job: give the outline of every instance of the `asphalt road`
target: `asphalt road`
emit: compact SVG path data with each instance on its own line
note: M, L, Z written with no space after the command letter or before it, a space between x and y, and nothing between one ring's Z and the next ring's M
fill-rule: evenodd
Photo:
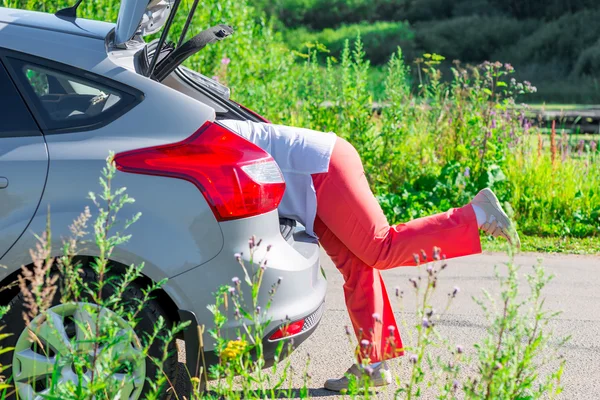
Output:
M600 331L600 257L590 256L521 254L514 260L523 273L531 271L531 267L542 257L544 266L555 278L546 289L546 304L549 309L563 311L552 326L556 338L572 334L571 341L560 351L567 358L567 366L563 377L564 391L560 398L567 399L600 399L600 346L597 341ZM302 373L309 353L310 394L314 397L344 398L321 388L327 378L341 376L352 363L351 348L344 333L344 326L351 324L344 305L341 276L324 253L322 261L329 283L326 311L317 330L290 358L295 371L292 384L294 388L302 388ZM498 283L494 274L494 265L501 267L509 258L504 254L484 254L452 260L440 279L437 306L443 309L447 295L455 286L459 286L461 290L450 310L437 325L443 334L457 344L463 345L468 353L472 353L474 344L485 335L486 325L482 312L474 302L471 296L480 296L482 287L497 294ZM399 268L394 270L385 271L383 275L391 296L396 286L407 292L409 288L408 278L417 276L418 272L415 268ZM402 314L395 304L397 319L400 323L403 314L406 321L414 321L414 302L407 296ZM392 371L402 380L407 377L408 363L405 357L391 362ZM378 391L377 398L383 399L394 398L395 383L389 389ZM522 289L527 289L526 280L522 278Z

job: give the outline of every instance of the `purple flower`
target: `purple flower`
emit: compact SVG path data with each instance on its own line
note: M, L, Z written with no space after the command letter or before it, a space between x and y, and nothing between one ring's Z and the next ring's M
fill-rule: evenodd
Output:
M429 328L430 326L430 324L427 318L425 316L422 321L422 327L425 328Z
M232 280L233 283L237 285L240 284L240 279L237 277L233 277Z
M432 265L428 265L426 269L427 272L430 276L433 275L433 267Z
M464 351L463 346L461 345L457 345L456 350L458 354L462 354Z
M217 82L219 82L219 77L215 75L214 77L213 75L211 79Z
M418 285L416 280L413 278L409 278L409 282L411 282L411 283L416 290L418 286Z
M497 125L496 124L496 119L494 119L496 118L492 119L491 125L491 129L495 129Z
M242 253L235 253L234 256L235 258L238 262L241 261Z
M361 340L361 344L364 348L365 347L369 346L369 341L365 339Z
M457 296L456 295L460 292L460 288L456 286L455 285L453 292L452 291L452 296L453 298Z
M236 287L229 287L228 289L229 293L234 293L236 289L234 288Z
M453 380L453 385L452 387L455 392L458 389L459 385L459 384L458 380L454 379L456 380Z
M221 64L225 65L226 66L231 62L230 58L229 58L225 56L221 59Z
M378 313L374 313L373 312L372 317L376 322L381 322L381 319L379 314Z
M260 314L261 310L261 308L262 307L258 306L256 308L256 314Z
M351 332L348 326L346 324L345 329L345 333L346 335L350 335L351 333Z
M504 66L504 68L508 71L506 72L510 72L514 71L514 67L509 63L505 63Z
M597 148L597 144L596 142L592 140L590 144L590 148L591 152L595 152Z
M409 357L409 361L414 364L418 361L418 359L417 355L413 354L412 353Z
M470 175L470 168L468 167L466 167L464 172L464 176L467 177L471 176Z
M389 324L388 329L390 336L393 336L396 328L394 327L396 326L390 325Z

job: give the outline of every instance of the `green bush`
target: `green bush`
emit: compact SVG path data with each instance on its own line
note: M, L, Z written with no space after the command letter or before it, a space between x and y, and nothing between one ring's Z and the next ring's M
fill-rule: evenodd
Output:
M573 67L580 54L586 49L595 44L600 36L600 9L583 11L573 14L567 14L556 20L542 24L537 30L530 35L523 38L504 50L495 53L495 57L509 60L516 65L522 65L535 62L560 65L565 67L569 72Z
M455 18L435 23L425 22L414 25L416 33L415 38L416 46L425 52L442 54L449 60L460 60L466 62L481 62L485 60L490 60L495 53L529 35L539 26L539 22L532 20L521 21L514 19L502 17L490 17L470 16ZM511 57L507 57L502 60L512 61Z
M305 43L313 43L317 42L325 45L334 57L339 58L345 45L346 41L353 41L359 34L363 43L365 52L368 59L374 64L385 64L400 45L403 48L410 48L414 34L407 22L378 22L371 24L364 23L344 26L337 29L326 29L317 33L309 32L305 28L301 28L287 32L285 36L287 41L292 48L301 49Z
M595 45L591 46L583 51L578 58L573 71L573 75L580 77L600 77L600 39Z

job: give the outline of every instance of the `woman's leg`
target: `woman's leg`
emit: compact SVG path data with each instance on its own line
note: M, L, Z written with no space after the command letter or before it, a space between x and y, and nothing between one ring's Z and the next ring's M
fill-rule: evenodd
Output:
M356 256L368 266L378 269L385 269L416 264L413 255L423 250L431 254L434 247L438 247L449 258L481 253L481 248L477 220L471 205L453 209L446 212L414 220L394 226L390 226L381 208L371 191L365 175L360 157L354 147L345 140L338 138L332 154L328 173L312 175L317 195L317 216L328 229Z
M360 358L369 358L370 362L376 362L400 356L402 355L402 343L398 328L389 299L380 271L367 265L350 251L318 217L314 226L320 242L327 253L344 277L344 294L347 307L358 342L366 339L368 346L361 345Z

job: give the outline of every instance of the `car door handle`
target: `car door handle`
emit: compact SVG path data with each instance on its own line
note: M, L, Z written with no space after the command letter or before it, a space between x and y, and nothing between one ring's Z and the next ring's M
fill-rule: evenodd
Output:
M6 188L8 185L8 179L4 177L0 177L0 189Z

